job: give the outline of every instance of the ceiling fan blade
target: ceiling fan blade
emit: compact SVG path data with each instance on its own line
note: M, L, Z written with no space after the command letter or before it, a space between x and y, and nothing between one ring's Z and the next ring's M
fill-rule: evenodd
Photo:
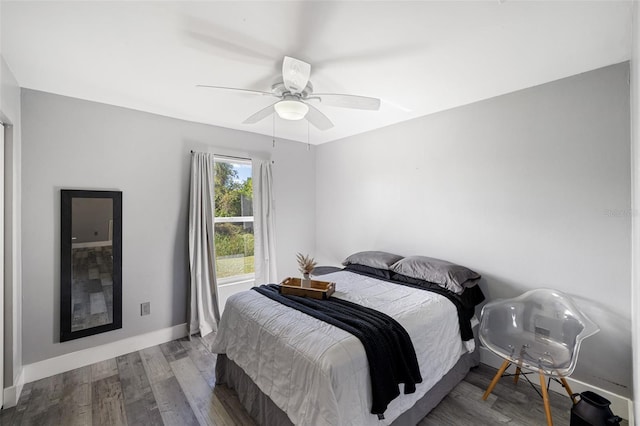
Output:
M355 95L339 94L330 94L328 93L324 94L314 93L312 97L319 97L322 104L331 106L367 110L379 110L380 106L380 99Z
M254 124L262 120L275 112L275 111L274 107L275 103L261 110L260 110L243 121L243 124Z
M232 25L226 26L221 23L206 18L206 13L195 16L191 14L184 14L182 18L184 31L184 42L191 47L213 55L238 61L261 65L273 65L273 71L278 72L280 64L278 60L284 53L278 45L269 44L266 38L254 37Z
M429 46L424 43L416 43L396 45L384 47L377 46L368 48L359 45L357 51L349 52L339 56L332 54L326 57L315 57L313 62L315 72L332 67L350 65L373 65L377 61L394 59L399 61L408 60L414 57L420 57L428 52Z
M308 63L291 57L285 56L283 62L282 69L283 81L286 88L293 94L301 93L305 88L309 80L311 67Z
M273 61L273 56L264 53L229 41L239 39L228 35L223 38L218 38L193 31L186 31L189 43L197 47L204 46L208 53L214 53L219 56L239 61L262 65Z
M196 87L207 88L218 89L232 91L238 91L251 94L278 96L270 92L259 91L247 89L244 89L228 87L220 86L204 85L198 84L200 85L196 85Z
M297 7L297 14L293 20L294 24L286 27L291 28L295 31L291 36L291 39L294 44L289 51L290 53L307 52L314 50L323 39L323 34L334 20L336 9L340 7L339 2L323 1L302 1L298 2L290 2Z
M319 110L313 106L307 103L306 105L310 108L309 109L305 117L312 125L320 130L326 130L334 127L333 123L329 119L326 115L325 115Z

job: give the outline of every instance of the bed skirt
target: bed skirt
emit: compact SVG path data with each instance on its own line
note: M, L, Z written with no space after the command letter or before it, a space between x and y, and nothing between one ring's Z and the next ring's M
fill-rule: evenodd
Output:
M216 365L216 385L223 384L236 391L240 401L249 414L259 425L266 426L276 425L280 426L293 425L286 413L282 410L265 394L259 388L251 379L238 365L223 354L218 354ZM470 368L479 365L479 353L477 344L474 353L467 353L463 355L449 372L438 382L410 409L393 421L392 426L414 426L430 412L467 374Z

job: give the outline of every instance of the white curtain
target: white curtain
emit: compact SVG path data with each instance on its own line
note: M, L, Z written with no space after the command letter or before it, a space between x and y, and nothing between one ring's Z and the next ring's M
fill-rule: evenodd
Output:
M207 153L193 153L191 165L190 199L189 216L189 247L190 269L189 318L189 336L199 331L204 336L217 329L217 323L220 319L215 268L214 219L214 181L215 167L213 154Z
M252 167L253 202L255 253L255 284L259 285L267 283L278 283L278 278L276 268L275 237L275 213L273 193L273 186L272 165L271 161L259 160L252 160Z

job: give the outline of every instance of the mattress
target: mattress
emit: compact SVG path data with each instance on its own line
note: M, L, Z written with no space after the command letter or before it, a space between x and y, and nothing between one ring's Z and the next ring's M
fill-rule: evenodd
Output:
M368 365L363 346L357 338L342 330L265 297L254 291L238 293L228 299L212 349L214 353L222 354L242 369L251 380L294 424L321 425L345 425L390 424L420 400L458 361L464 354L474 349L474 341L463 342L460 337L456 308L444 297L434 293L401 285L346 271L340 271L322 276L323 280L336 282L336 291L333 296L381 311L395 318L409 334L415 349L423 381L417 385L415 393L400 396L390 403L382 421L370 413L371 401L371 389Z

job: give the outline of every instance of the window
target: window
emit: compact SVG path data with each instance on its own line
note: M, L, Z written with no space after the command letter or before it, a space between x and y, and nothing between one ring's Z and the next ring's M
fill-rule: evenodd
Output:
M252 280L254 276L254 246L252 193L251 164L250 160L231 159L215 157L215 176L214 189L215 209L214 230L217 278L219 285L235 283Z

